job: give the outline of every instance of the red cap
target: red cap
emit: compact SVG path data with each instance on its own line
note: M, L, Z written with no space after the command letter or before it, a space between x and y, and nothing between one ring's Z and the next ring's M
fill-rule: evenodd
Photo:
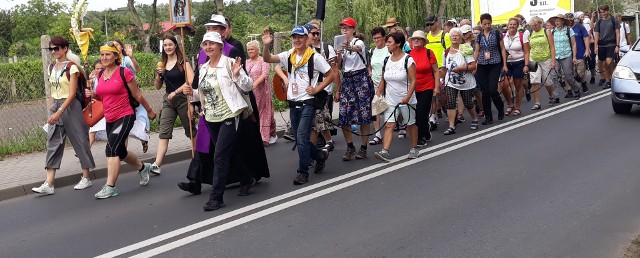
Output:
M355 28L357 25L354 19L350 17L346 17L348 18L345 18L341 21L340 26L344 25Z

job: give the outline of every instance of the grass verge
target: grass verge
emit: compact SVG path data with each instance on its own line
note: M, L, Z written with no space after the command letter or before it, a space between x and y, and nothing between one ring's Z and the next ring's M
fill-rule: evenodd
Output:
M15 136L7 140L0 141L0 161L3 160L6 156L16 154L33 152L46 150L46 134L42 128L35 128L28 131L23 132L21 135Z

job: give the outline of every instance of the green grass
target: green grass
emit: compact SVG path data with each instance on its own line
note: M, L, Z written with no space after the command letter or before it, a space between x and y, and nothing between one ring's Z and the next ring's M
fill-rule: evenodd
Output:
M29 153L33 152L46 150L46 132L40 128L35 128L25 132L20 135L11 138L0 142L0 161L9 155L24 153Z

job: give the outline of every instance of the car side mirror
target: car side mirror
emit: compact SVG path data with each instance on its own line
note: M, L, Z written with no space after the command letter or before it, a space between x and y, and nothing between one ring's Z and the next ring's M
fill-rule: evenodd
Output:
M626 45L628 46L623 46L620 48L620 52L624 54L628 53L630 50L630 45Z

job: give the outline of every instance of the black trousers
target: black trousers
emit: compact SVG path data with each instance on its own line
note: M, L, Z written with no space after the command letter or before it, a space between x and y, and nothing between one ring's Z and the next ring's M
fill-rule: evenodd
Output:
M234 153L234 147L238 134L238 129L237 127L239 118L229 118L222 122L207 122L207 127L211 136L212 146L214 146L213 165L213 176L211 198L216 200L223 201L223 196L230 170L230 166Z
M416 110L416 124L418 128L418 139L426 138L429 133L429 126L428 121L430 113L430 109L432 104L433 94L433 90L428 90L420 92L415 92L417 101Z
M497 63L499 64L477 65L477 71L476 71L478 83L480 84L483 96L482 100L483 108L485 115L486 119L493 119L493 115L491 109L491 101L495 105L498 110L498 114L504 114L504 104L499 94L498 89L498 82L502 68L502 63Z

